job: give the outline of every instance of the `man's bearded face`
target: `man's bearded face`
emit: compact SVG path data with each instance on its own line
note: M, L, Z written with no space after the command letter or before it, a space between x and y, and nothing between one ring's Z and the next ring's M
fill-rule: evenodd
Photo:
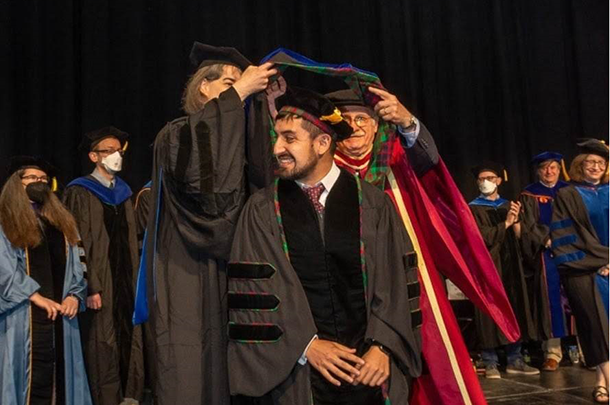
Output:
M301 123L302 119L296 118L294 119L288 119L278 120L275 126L275 130L278 136L277 140L274 146L274 155L278 164L277 174L280 178L290 180L300 180L305 178L312 173L319 161L319 157L315 150L315 144L316 142L306 130L302 128Z

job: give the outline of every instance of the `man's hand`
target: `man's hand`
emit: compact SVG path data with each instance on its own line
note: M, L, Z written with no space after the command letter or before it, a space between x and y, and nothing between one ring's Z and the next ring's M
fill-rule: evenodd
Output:
M506 229L513 225L517 222L519 221L519 215L521 208L521 203L519 202L515 202L511 201L510 204L510 208L507 214L507 216L505 222Z
M86 300L86 307L94 310L98 310L102 308L102 303L101 294L100 295L99 293L88 296Z
M609 266L607 265L598 270L598 274L602 275L603 276L608 277L610 273Z
M365 364L360 367L360 375L355 378L353 384L354 385L360 384L372 387L381 386L386 381L390 374L390 357L377 346L373 345L363 357Z
M49 299L44 297L36 292L29 297L30 301L35 305L47 312L48 318L54 321L57 316L57 314L61 312L62 306L55 302Z
M341 382L334 377L339 378L349 383L353 383L354 378L349 375L357 376L360 375L360 371L350 363L357 365L363 366L365 362L354 354L356 350L328 340L317 339L312 342L307 351L306 355L308 362L326 378L332 385L340 386Z
M273 68L273 63L267 62L260 66L249 66L242 74L239 80L238 80L232 85L239 95L242 101L251 95L267 88L270 77L277 73L277 70Z
M374 109L381 119L387 122L390 122L400 126L403 128L407 128L411 125L413 116L399 100L397 97L384 90L373 87L368 87L369 91L379 96L382 99L375 105Z
M72 296L67 296L62 303L61 308L62 306L61 312L63 316L66 316L72 319L75 317L78 311L79 304L79 300L76 297Z
M278 113L276 109L275 100L281 96L286 92L287 84L284 78L281 75L276 81L267 87L266 91L268 107L272 118L275 120Z
M548 239L545 245L545 248L550 249L552 246L552 240L550 239Z

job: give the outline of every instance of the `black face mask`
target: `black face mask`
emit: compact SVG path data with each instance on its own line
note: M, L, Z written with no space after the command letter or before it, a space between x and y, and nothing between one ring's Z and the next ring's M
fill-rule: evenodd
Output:
M51 192L51 190L48 184L43 182L34 182L27 185L25 189L26 193L31 201L38 204L44 204L47 200Z

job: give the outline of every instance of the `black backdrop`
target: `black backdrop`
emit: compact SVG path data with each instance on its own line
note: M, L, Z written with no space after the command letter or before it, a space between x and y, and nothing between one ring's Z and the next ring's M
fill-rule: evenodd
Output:
M440 151L467 199L477 195L468 168L479 160L489 158L507 164L511 178L503 194L510 197L531 180L530 156L548 148L574 156L573 141L580 136L608 138L608 0L353 0L349 1L207 0L173 0L155 2L148 0L122 0L24 1L0 0L0 165L14 154L40 154L55 162L62 171L61 179L65 182L90 170L76 149L83 132L110 123L133 134L123 176L137 190L149 177L151 162L150 144L164 123L181 115L178 104L187 75L192 72L187 57L193 40L238 48L254 62L280 45L329 64L347 62L378 73L384 83L428 126L439 144ZM333 86L328 81L314 82L322 92ZM297 76L291 83L296 84L308 81Z

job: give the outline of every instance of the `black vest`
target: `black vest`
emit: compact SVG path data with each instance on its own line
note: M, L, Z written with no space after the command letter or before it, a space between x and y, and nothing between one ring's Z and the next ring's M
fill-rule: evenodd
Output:
M363 276L360 254L360 211L357 182L353 176L342 170L341 175L333 187L326 201L323 227L324 239L321 234L320 220L307 196L294 181L279 180L278 193L283 225L289 250L290 261L298 276L306 294L320 338L337 342L347 346L357 348L360 356L364 350L364 335L366 330L367 318Z

